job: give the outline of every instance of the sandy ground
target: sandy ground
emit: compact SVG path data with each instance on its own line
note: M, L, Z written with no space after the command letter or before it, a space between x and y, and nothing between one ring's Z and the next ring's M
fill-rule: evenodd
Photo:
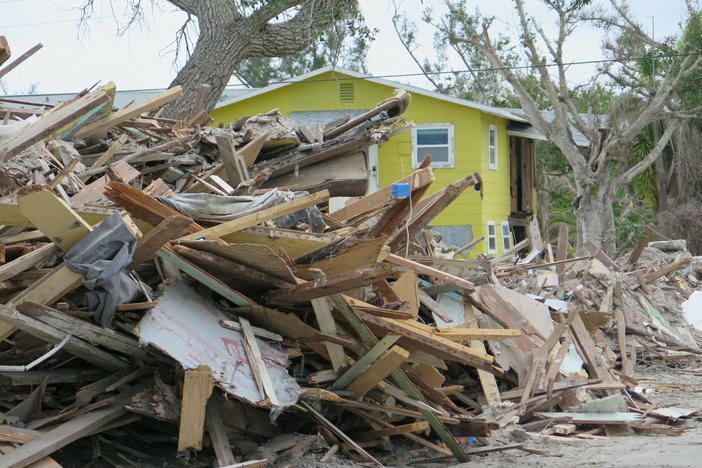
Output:
M525 446L549 452L554 456L544 456L513 450L474 457L469 463L454 466L454 468L495 467L515 466L524 467L569 467L592 466L617 467L702 467L702 421L688 420L680 426L686 429L682 436L648 435L634 435L578 442L578 445L531 437L524 441ZM647 396L653 403L672 406L677 405L702 410L702 375L682 371L649 369L637 372L637 377L642 385L652 390ZM510 439L510 434L496 436L504 442L517 442ZM427 467L435 467L439 464L426 464Z

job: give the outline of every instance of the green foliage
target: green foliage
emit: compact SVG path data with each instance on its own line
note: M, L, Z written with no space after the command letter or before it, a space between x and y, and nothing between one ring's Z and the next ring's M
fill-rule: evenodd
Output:
M252 87L262 87L277 81L282 81L307 72L329 65L336 65L356 71L367 73L366 62L367 52L378 31L368 27L360 11L357 9L346 13L346 17L337 21L333 28L324 31L316 42L304 51L289 56L272 58L262 57L250 58L243 62L234 73L242 81Z
M627 196L623 187L616 194L616 200L613 206L615 218L615 230L614 234L615 242L618 251L631 248L635 245L643 234L648 224L657 224L657 215L651 206L641 202L638 198Z
M635 194L651 207L657 208L657 196L656 175L653 167L649 167L643 172L634 178L632 185ZM653 149L656 142L654 124L647 127L638 135L633 144L632 150L633 164L637 163L644 159Z

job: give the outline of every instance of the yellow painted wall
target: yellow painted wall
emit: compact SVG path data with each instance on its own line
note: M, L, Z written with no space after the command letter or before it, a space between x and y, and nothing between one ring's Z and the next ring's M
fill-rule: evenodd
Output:
M430 194L476 171L480 173L484 181L485 195L482 202L478 193L471 189L465 191L433 221L433 225L472 225L474 236L486 235L486 220L496 221L498 253L502 251L499 222L508 219L510 208L509 169L509 139L506 133L506 120L469 107L414 93L408 110L404 114L405 120L417 123L454 123L455 168L434 168L436 179L426 194ZM335 81L334 78L348 76L337 72L328 72L312 78L252 97L213 111L212 115L216 123L236 121L243 116L266 112L277 107L284 115L295 111L348 110L372 109L379 102L393 95L394 91L391 87L365 80L353 80L356 98L354 103L341 102L339 98L339 85L350 81ZM379 186L385 186L413 172L411 159L412 149L412 131L406 131L379 145ZM490 170L488 162L488 126L491 122L498 127L498 171ZM487 249L487 242L482 242L482 249L472 251L471 256Z

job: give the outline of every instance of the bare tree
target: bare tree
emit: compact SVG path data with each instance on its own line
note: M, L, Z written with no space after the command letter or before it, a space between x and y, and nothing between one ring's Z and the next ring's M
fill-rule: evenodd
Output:
M575 180L576 196L573 206L577 221L577 245L579 250L588 240L602 245L609 250L613 249L614 214L612 205L617 188L631 183L635 177L653 164L661 154L679 125L680 119L693 116L699 109L675 109L673 98L677 89L685 79L701 68L702 62L698 51L682 50L680 66L669 70L660 79L654 92L647 95L624 93L612 106L613 110L607 122L594 115L579 113L573 97L574 91L567 77L568 64L564 60L564 46L580 21L593 21L607 25L611 30L634 37L646 44L656 45L657 50L665 50L632 19L623 0L609 0L610 9L588 9L590 0L542 0L556 17L557 33L550 38L536 19L528 13L524 0L512 0L515 8L519 31L518 40L538 79L527 87L519 74L510 68L491 36L493 18L484 17L477 28L467 28L451 40L468 44L478 49L487 59L492 67L510 84L518 98L526 119L562 151L573 170ZM627 168L618 156L618 150L630 144L650 123L661 120L666 122L651 151L639 162ZM625 60L604 68L611 75L618 66L618 73L633 79L631 74L626 73L629 66ZM574 136L575 129L586 136L591 144L588 148L579 147ZM445 0L449 10L459 10L467 8L464 1ZM550 117L541 110L544 102L550 107ZM636 83L632 82L630 89L637 90Z
M281 57L301 51L312 45L321 32L346 17L349 11L356 11L357 0L166 0L171 4L187 13L189 22L196 18L199 32L195 45L185 64L178 73L170 86L181 85L184 90L184 96L166 107L165 114L172 115L181 110L191 109L195 102L197 88L201 83L209 84L212 90L206 100L206 111L213 109L218 99L238 65L246 59L256 57ZM147 2L139 0L129 0L126 7L128 16L134 20L142 17L142 9ZM82 8L85 18L89 16L96 0L86 0ZM179 32L181 39L186 28L185 24Z

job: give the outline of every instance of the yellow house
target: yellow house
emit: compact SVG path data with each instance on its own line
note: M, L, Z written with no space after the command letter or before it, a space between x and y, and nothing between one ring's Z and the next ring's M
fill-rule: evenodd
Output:
M440 234L447 245L458 248L481 236L486 238L470 253L470 257L480 252L499 254L526 236L526 227L533 214L533 190L534 172L532 136L523 129L531 128L525 120L506 109L492 107L388 80L369 77L354 71L325 67L277 84L249 91L220 102L211 114L217 123L234 122L243 116L266 112L276 108L300 125L326 124L348 115L353 116L375 107L377 103L393 95L395 89L406 89L413 97L404 117L416 127L369 149L367 155L370 191L387 185L411 173L427 153L431 155L436 180L429 189L428 195L474 172L479 172L483 181L484 195L482 201L478 192L470 190L463 193L431 223L433 231Z

